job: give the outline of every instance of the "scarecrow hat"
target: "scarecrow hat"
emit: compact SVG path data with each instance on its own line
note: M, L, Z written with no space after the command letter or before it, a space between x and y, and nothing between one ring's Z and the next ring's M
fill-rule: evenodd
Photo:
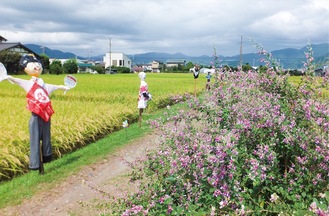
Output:
M22 56L19 63L22 68L25 68L26 67L28 63L32 62L36 62L41 64L41 63L34 55L30 54L28 55Z
M29 55L22 56L20 60L20 65L23 69L28 75L37 77L41 74L43 69L42 70L42 65L40 61L33 55L29 54ZM33 64L30 64L31 63Z

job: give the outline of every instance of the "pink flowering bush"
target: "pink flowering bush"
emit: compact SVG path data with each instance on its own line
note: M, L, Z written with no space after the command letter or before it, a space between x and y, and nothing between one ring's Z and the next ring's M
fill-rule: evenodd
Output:
M216 70L218 70L220 68L220 64L219 55L218 57L216 49L214 46L212 56L213 57L213 61L211 62L210 63L211 67Z
M162 144L159 151L149 154L146 160L135 168L144 171L135 172L134 178L143 179L140 192L120 202L115 208L123 215L277 215L329 215L329 103L318 95L319 89L314 89L308 78L303 79L299 86L293 87L287 81L289 75L280 75L270 68L266 73L244 72L224 72L218 75L211 91L205 92L202 99L193 98L188 101L189 111L181 110L176 116L167 115L151 124L163 131ZM265 61L269 61L273 58L269 54Z
M143 67L139 66L138 67L137 65L133 67L133 71L139 73L139 72L143 72L144 71Z

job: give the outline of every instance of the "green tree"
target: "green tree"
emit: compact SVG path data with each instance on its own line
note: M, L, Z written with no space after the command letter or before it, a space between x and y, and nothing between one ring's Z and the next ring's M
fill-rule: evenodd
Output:
M131 71L128 67L124 67L120 66L121 67L112 66L112 71L113 69L118 71L116 72L119 73L130 73Z
M170 70L173 72L177 72L178 70L178 66L174 65L175 66L170 67Z
M194 67L194 63L192 62L188 62L186 65L187 68L189 69Z
M252 67L248 64L250 63L245 63L247 64L242 65L242 71L245 71L246 72L252 69Z
M167 71L167 67L166 64L162 64L162 68L161 71L164 72L165 71L166 72Z
M49 58L46 54L42 54L41 53L40 58L43 68L43 74L49 73L49 69L50 63Z
M178 64L177 70L179 71L183 71L183 67L185 67L181 64Z
M49 69L50 74L57 74L55 75L63 74L63 70L61 61L57 60L55 60L50 64L49 68L50 66L50 71Z
M233 67L229 65L224 65L223 67L225 71L234 71L234 67Z
M5 50L0 52L0 62L2 62L6 68L8 74L19 74L20 71L22 71L20 67L19 68L19 63L21 56L19 53L7 50Z
M76 74L78 71L78 67L76 59L70 59L66 61L63 65L63 69L64 73L71 74Z
M98 74L105 74L105 68L104 67L99 65L96 65L91 67L93 70L97 71Z
M267 67L262 65L260 65L258 71L259 72L263 73L267 71Z

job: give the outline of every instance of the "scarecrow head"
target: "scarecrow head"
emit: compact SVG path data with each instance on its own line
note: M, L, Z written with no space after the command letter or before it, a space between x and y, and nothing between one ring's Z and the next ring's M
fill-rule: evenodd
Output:
M146 73L144 72L139 72L139 74L138 75L142 82L143 81L144 81L146 77Z
M41 74L43 69L42 66L41 62L33 55L28 54L30 55L26 55L22 57L21 57L20 61L20 65L28 75L32 76L37 77Z

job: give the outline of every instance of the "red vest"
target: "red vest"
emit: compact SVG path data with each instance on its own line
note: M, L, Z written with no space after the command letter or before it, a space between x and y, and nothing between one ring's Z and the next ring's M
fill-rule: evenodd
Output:
M26 99L27 97L27 109L41 117L44 121L48 122L49 121L51 116L54 112L47 91L36 83L34 83L34 84L30 90L27 94Z

